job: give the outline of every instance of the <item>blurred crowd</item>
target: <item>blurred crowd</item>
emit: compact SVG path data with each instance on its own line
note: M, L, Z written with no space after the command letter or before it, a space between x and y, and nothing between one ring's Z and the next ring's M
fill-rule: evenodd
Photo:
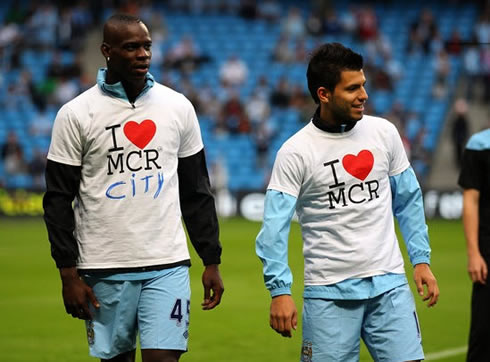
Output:
M292 110L298 113L302 122L308 122L315 108L306 88L306 80L299 82L282 75L275 83L265 74L260 76L248 94L242 91L251 71L250 66L237 52L221 62L216 76L220 81L219 86L203 85L195 86L191 75L207 64L219 61L214 56L203 51L190 33L184 36L163 51L164 45L173 35L165 20L172 14L204 14L236 16L251 22L262 22L281 29L269 55L270 65L306 65L310 51L326 37L348 37L361 47L365 60L365 73L368 80L369 91L393 92L404 75L404 64L395 56L390 39L379 29L383 19L379 19L373 6L368 3L352 4L339 13L333 1L310 0L307 10L300 1L256 0L221 0L113 1L80 0L70 3L59 1L9 1L0 28L0 104L2 109L27 114L26 130L30 136L49 138L55 113L60 106L92 85L93 75L86 74L83 62L84 46L87 35L95 26L98 32L106 16L116 11L138 14L151 29L153 41L152 69L160 69L161 78L157 80L185 94L193 103L200 117L209 121L214 134L248 134L256 148L256 167L264 169L270 166L270 146L280 132L281 122L270 121L277 110ZM471 39L464 39L456 28L448 39L443 39L438 28L437 20L429 7L422 9L408 30L407 55L420 53L431 56L436 77L431 94L435 99L448 96L447 78L451 68L450 57L461 57L466 80L465 98L471 101L490 102L490 47L482 44L490 44L490 8L488 0L479 4L479 17L474 26ZM2 128L7 130L0 139L4 175L32 174L35 187L43 188L42 172L46 149L36 148L26 157L21 136L7 126ZM431 156L425 147L424 139L426 128L422 114L412 111L399 102L395 102L381 115L394 123L402 134L407 152L414 164L428 165ZM47 55L42 69L30 67L26 56L31 53L36 57ZM168 75L172 72L179 74L178 81ZM372 108L365 112L373 115L376 110Z

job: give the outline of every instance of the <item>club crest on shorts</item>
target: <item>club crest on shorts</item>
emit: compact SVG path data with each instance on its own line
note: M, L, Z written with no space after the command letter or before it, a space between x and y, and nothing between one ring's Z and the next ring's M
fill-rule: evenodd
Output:
M301 351L301 362L311 362L312 360L312 356L313 352L312 351L312 342L305 340L304 339Z
M93 345L95 341L95 334L94 330L93 321L89 320L86 324L87 338L89 345Z

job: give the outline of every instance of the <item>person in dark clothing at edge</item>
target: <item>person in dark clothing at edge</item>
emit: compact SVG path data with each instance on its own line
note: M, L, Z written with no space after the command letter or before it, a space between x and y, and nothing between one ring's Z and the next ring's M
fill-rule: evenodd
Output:
M189 266L190 258L181 216L185 222L190 239L205 267L202 277L204 289L203 310L211 310L220 303L224 289L219 270L221 248L216 210L210 186L198 121L192 104L182 95L156 82L149 72L152 42L148 29L140 19L131 15L115 14L104 23L101 51L108 65L98 71L97 84L59 109L54 125L46 169L46 192L43 203L52 256L60 272L64 304L67 313L85 321L90 354L104 361L134 361L138 333L144 362L178 361L187 348L190 304Z
M466 244L469 276L472 282L471 311L470 330L466 362L490 361L490 344L488 343L490 334L490 287L488 281L488 268L490 264L490 139L490 127L471 136L464 149L462 166L457 184L463 188L463 222Z

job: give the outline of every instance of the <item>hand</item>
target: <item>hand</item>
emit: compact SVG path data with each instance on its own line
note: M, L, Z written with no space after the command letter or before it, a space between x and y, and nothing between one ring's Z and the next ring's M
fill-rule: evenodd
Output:
M428 264L416 264L414 271L414 278L416 285L418 293L423 298L423 302L429 300L428 307L432 307L437 303L439 296L439 290L436 278L433 275ZM427 293L428 294L424 295L424 289L423 285L427 285Z
M271 302L270 315L270 325L276 332L280 334L284 337L291 337L292 335L291 329L296 330L297 326L297 310L294 301L290 295L280 295L273 298Z
M476 253L468 256L468 272L473 283L477 283L486 284L487 274L488 276L488 270L487 265L485 261L482 257L480 253Z
M91 320L93 317L89 307L88 300L96 308L101 307L95 296L92 289L79 277L77 270L74 266L70 268L60 268L60 274L62 281L62 293L66 312L72 315L72 317L84 320Z
M209 310L214 308L220 303L224 289L223 283L219 272L219 268L217 264L213 264L206 266L202 276L202 281L204 288L204 300L202 304L202 310ZM211 291L214 293L211 295Z

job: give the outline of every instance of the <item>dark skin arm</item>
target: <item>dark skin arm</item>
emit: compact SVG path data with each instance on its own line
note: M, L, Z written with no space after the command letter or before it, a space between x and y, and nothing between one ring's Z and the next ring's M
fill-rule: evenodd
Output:
M67 313L72 315L72 317L84 320L92 320L93 315L89 307L89 303L93 305L95 308L99 308L100 304L97 300L93 291L79 276L76 267L69 267L65 268L60 268L60 275L62 283L62 293L65 309Z
M216 307L221 301L222 295L224 291L223 283L220 275L219 268L218 264L206 265L202 277L202 282L204 289L204 300L201 305L203 310L210 310Z

